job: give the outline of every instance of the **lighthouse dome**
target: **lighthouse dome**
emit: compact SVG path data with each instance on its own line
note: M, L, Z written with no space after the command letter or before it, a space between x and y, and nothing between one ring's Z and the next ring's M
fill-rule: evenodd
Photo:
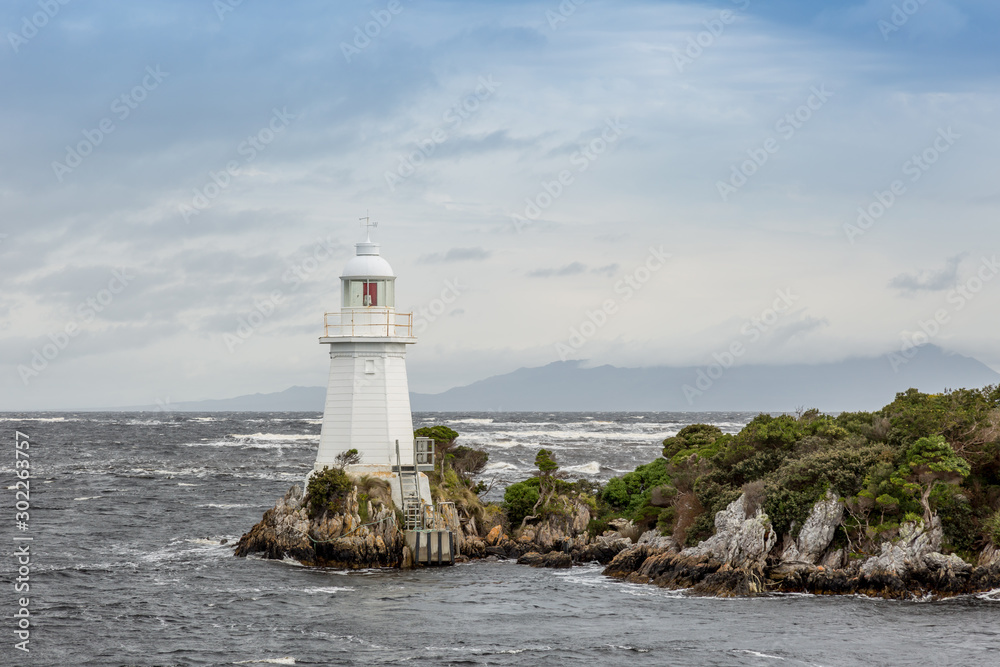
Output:
M388 262L379 255L379 244L368 241L356 244L356 255L345 266L341 275L342 278L360 277L377 278L395 278L394 272Z

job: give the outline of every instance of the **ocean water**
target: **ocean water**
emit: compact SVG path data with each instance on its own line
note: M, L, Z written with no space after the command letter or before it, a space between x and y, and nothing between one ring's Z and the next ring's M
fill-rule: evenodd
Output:
M789 595L750 599L706 599L605 578L596 564L559 571L534 569L507 562L478 562L420 571L323 571L292 563L232 558L231 546L291 484L302 479L314 459L320 425L319 414L290 413L178 414L0 414L2 500L0 515L0 664L73 665L223 665L246 664L346 665L1000 665L1000 591L940 602L909 602ZM462 442L488 450L492 460L483 478L496 481L494 492L530 471L536 449L545 445L574 476L602 481L657 457L661 440L688 423L705 420L735 433L752 414L495 413L415 415L416 426L443 422L462 433ZM16 575L15 537L30 537L30 654L15 650ZM15 429L30 435L31 505L27 531L15 530Z

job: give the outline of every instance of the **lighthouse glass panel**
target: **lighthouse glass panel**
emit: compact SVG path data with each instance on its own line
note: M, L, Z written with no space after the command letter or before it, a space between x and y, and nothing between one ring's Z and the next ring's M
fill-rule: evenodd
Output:
M392 281L380 280L350 280L345 283L344 290L344 301L345 307L355 308L370 307L394 307L394 286Z

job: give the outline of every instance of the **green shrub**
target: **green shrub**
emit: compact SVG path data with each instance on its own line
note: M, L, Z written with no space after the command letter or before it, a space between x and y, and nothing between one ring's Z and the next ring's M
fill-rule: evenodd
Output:
M539 499L539 481L536 476L527 480L510 485L505 489L503 507L511 527L519 526L525 517L531 514L533 508Z
M342 469L325 467L322 471L315 473L310 477L307 489L307 505L310 517L315 519L326 511L337 512L342 510L344 501L354 486L352 480Z

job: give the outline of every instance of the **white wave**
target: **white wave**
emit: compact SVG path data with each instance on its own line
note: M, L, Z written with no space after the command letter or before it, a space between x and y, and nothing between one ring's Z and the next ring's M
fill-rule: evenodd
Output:
M578 473L588 475L595 475L601 473L601 464L597 461L592 461L587 463L574 466L569 466L562 469L565 472Z
M100 496L94 496L92 497L81 497L73 498L74 501L83 501L100 498Z
M318 441L320 434L289 434L259 433L251 434L229 434L229 437L242 440L257 440L280 441L299 441L303 440Z
M0 421L27 421L51 423L54 422L79 421L79 419L74 418L68 419L64 417L0 417Z
M510 463L504 462L495 462L491 463L488 463L483 470L483 473L500 471L501 470L519 470L518 466Z
M978 594L975 597L982 600L993 602L1000 602L1000 588Z
M291 665L295 665L296 663L294 657L284 657L282 658L270 658L254 660L247 660L237 662L233 664L268 664Z
M466 419L456 419L446 420L446 423L457 424L493 424L495 419L489 418L468 418Z
M260 507L260 505L233 503L235 504L225 504L209 503L207 504L201 504L196 507L204 507L222 509L246 508L253 507Z
M738 649L733 652L747 654L756 657L763 658L767 658L777 660L786 661L786 658L780 656L776 656L763 653L747 649L741 650Z
M201 486L197 484L185 483L179 483L176 485L181 486L190 487L194 487Z
M356 589L352 587L342 587L333 586L329 587L313 587L302 589L306 594L330 594L345 591L353 591Z

